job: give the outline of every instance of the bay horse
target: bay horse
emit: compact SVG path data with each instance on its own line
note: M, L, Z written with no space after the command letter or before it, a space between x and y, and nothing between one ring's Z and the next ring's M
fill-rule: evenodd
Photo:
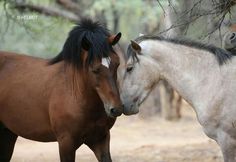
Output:
M120 90L121 99L124 105L124 114L129 115L135 114L139 112L139 106L145 99L161 78L168 81L171 86L192 106L196 113L198 120L207 136L215 140L219 145L222 151L225 162L236 162L236 75L236 58L233 53L214 46L183 39L172 39L159 36L152 36L144 35L136 39L129 44L126 55L121 56L122 60L118 69L117 74Z
M0 162L9 162L11 158L17 137L20 136L32 140L43 142L50 142L57 141L59 145L60 162L75 162L75 152L82 144L86 144L95 154L98 160L102 162L111 162L109 147L110 129L113 125L116 118L122 114L123 109L118 90L114 76L116 73L119 62L118 57L112 48L119 40L122 34L111 35L105 27L89 19L83 19L80 23L73 28L68 37L61 52L54 58L49 60L6 52L0 52L0 153ZM101 64L104 57L109 61L109 68Z

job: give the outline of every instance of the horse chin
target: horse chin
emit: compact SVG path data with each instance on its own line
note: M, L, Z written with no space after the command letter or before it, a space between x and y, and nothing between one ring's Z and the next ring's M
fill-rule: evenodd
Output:
M111 115L111 114L106 112L107 116L110 118L117 118L115 116Z
M139 112L139 108L136 106L131 106L129 107L124 107L124 111L123 114L125 115L129 115L127 116L131 115L134 115L138 113Z

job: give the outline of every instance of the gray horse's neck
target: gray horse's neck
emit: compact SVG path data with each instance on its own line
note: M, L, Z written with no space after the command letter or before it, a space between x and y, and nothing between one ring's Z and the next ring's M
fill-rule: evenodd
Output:
M216 104L215 100L218 100L218 96L220 96L218 87L220 87L221 81L221 76L220 74L221 70L216 58L214 58L215 56L207 51L193 48L182 45L174 44L169 42L159 41L147 41L146 40L147 44L144 43L140 45L147 46L145 45L149 44L151 49L147 49L149 50L150 57L152 57L160 67L159 71L160 71L161 78L167 80L172 87L188 102L193 106L198 115L204 112L209 107L215 106L212 103Z

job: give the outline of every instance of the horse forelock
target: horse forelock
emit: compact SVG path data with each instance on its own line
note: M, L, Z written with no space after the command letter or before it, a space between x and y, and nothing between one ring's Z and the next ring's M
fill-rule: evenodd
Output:
M74 65L74 67L81 67L82 63L81 57L82 49L83 49L82 44L83 38L87 39L89 43L88 55L86 64L91 64L94 60L98 58L100 59L104 58L109 57L110 53L114 52L113 48L112 47L108 42L108 38L110 35L109 31L102 25L98 22L93 22L92 20L88 19L82 19L70 32L61 52L54 58L50 60L50 64L54 64L63 60L67 63Z

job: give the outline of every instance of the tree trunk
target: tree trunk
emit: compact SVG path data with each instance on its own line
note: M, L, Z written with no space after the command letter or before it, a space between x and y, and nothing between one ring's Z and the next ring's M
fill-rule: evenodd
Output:
M184 15L182 13L188 9L192 5L192 1L190 0L184 0L180 2L179 1L179 6L183 7L178 9L180 10L175 10L173 6L169 5L166 9L166 16L164 21L165 27L166 29L171 28L172 24L179 24L179 27L176 27L171 29L166 33L164 34L168 37L173 37L171 38L180 37L186 33L188 28L188 23L185 23L189 21L189 16L188 14ZM160 96L162 117L167 120L169 120L180 119L181 117L180 109L182 104L182 97L175 91L173 89L167 82L168 81L163 81L161 82L160 91ZM177 18L179 17L178 13L182 14L181 19L181 20Z

